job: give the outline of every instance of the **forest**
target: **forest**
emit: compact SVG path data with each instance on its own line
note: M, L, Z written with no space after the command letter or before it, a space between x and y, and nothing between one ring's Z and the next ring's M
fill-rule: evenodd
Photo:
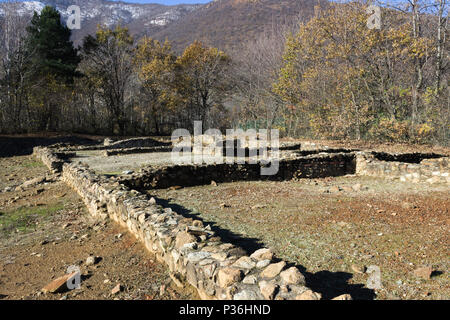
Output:
M226 51L195 41L179 52L173 50L170 40L159 41L150 37L137 38L125 27L118 25L109 28L99 25L95 34L86 36L76 48L71 40L71 34L57 10L49 5L31 18L17 14L12 3L0 3L6 13L0 20L0 134L43 132L66 132L111 135L170 135L173 130L180 128L191 129L195 120L203 121L203 129L212 128L276 128L283 137L405 142L448 145L450 124L448 25L448 5L445 0L426 1L408 0L394 6L381 6L381 28L368 28L368 20L371 14L368 2L362 1L330 2L322 6L316 6L312 17L271 25L252 39L241 43L234 49Z

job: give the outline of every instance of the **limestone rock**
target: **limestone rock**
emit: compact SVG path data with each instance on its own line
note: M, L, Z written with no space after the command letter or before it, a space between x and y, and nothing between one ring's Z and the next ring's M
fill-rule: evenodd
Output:
M236 293L233 298L235 300L258 300L258 294L251 290L243 290L243 291Z
M263 248L255 251L250 257L254 259L259 261L264 260L272 260L273 256L273 252L269 249L267 248Z
M175 248L178 249L179 249L185 245L185 244L192 243L196 242L196 237L187 232L184 231L179 233L178 234L176 237L175 244Z
M264 278L272 278L277 276L285 266L286 264L286 262L282 261L280 262L271 264L264 269L261 273L260 276Z
M257 283L257 279L256 276L252 275L249 275L245 277L242 281L242 283L247 284L255 284Z
M117 294L123 290L123 288L120 283L118 284L111 290L111 294L115 295L116 294Z
M46 177L38 177L24 182L21 186L21 187L25 188L39 184L40 184L46 181Z
M426 267L422 267L418 268L417 269L413 271L413 273L416 277L421 278L426 280L430 279L431 275L433 271L431 267L427 266Z
M296 268L292 267L280 273L280 275L281 279L287 284L300 284L304 285L305 283L305 278L303 274Z
M201 228L203 227L203 222L200 220L194 220L192 223L193 228L194 227Z
M362 274L366 272L365 271L366 267L364 266L360 266L353 264L352 266L351 264L351 269L356 273Z
M184 285L181 280L179 275L178 274L170 273L169 274L170 277L177 287L182 288L184 287Z
M320 300L321 298L321 294L319 293L313 292L312 290L308 290L295 297L295 300Z
M246 256L243 256L237 260L233 265L234 267L244 269L251 269L255 267L256 265L256 264L250 257Z
M279 286L274 283L266 281L262 280L264 281L259 282L259 286L261 293L266 300L273 300L274 297Z
M262 260L257 262L256 267L259 268L264 268L268 266L270 264L271 260L267 259L266 260Z
M229 267L227 267L220 270L219 269L218 276L218 282L219 286L223 288L227 287L236 282L240 281L242 276L241 271L238 269L233 268Z
M86 260L85 264L87 265L85 266L90 266L96 264L96 262L99 260L94 256L89 256Z
M333 300L353 300L351 296L352 295L347 294L344 294L340 295L332 299Z
M223 261L227 258L228 254L225 252L215 252L217 253L213 253L211 257L219 261Z
M202 251L198 251L200 252L193 252L188 254L187 259L191 262L195 263L200 261L204 259L206 259L210 257L211 253Z
M77 274L75 271L74 273L68 274L67 274L56 279L55 279L44 287L40 290L44 293L55 293L67 290L67 282L71 280Z
M196 287L198 283L197 274L195 266L191 263L188 263L186 266L186 281L194 287Z

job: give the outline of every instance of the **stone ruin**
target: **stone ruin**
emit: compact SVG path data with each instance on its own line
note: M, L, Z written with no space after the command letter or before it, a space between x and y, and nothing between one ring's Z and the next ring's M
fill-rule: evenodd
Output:
M259 176L262 163L216 164L161 166L148 166L135 173L114 179L94 172L84 164L69 161L75 150L83 150L83 146L78 147L68 146L36 147L32 153L53 171L60 174L63 180L79 194L92 215L103 218L110 218L126 228L145 245L146 249L155 255L158 261L167 265L174 283L181 285L186 282L196 289L201 299L238 300L242 299L249 300L271 299L284 300L320 300L321 294L306 287L305 278L298 268L276 258L269 249L263 248L250 254L231 243L225 243L203 222L177 213L156 203L155 199L145 194L145 190L156 188L167 188L171 186L186 186L245 180L280 180L334 176L350 174L384 177L401 181L450 184L449 169L449 158L433 154L413 154L391 155L364 151L331 149L301 150L298 144L285 145L285 153L280 158L279 172L273 176ZM152 150L168 150L169 145L133 145L128 141L96 146L100 150L129 153L162 152ZM341 300L351 299L350 295L345 294L335 298Z

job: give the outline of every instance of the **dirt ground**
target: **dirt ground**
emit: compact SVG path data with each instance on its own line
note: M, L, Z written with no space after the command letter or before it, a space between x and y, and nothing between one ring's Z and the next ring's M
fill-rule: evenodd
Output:
M91 218L79 197L68 187L56 177L46 176L48 181L26 187L21 190L0 193L0 299L180 299L198 299L197 295L189 288L178 289L170 279L167 267L155 261L154 257L147 252L141 243L113 222L96 221ZM47 175L47 168L30 156L18 156L7 158L0 158L0 190L10 187L14 188L26 181ZM79 266L82 276L81 289L54 294L43 294L39 291L52 280L65 274L69 266ZM86 260L90 255L98 257L96 264L87 267ZM123 289L120 293L112 296L111 291L119 283Z
M262 246L272 247L278 257L302 266L307 279L307 285L314 290L322 293L324 298L331 298L344 293L349 293L356 299L450 299L449 257L450 249L449 227L450 193L447 186L428 186L402 183L367 177L344 176L345 177L279 182L241 182L167 190L150 190L149 194L156 196L161 204L172 206L175 211L189 215L195 215L207 223L227 241L238 243L250 252ZM368 274L363 271L370 266L380 267L382 288L378 290L367 289ZM412 272L420 266L432 266L434 271L430 279L426 280L415 277ZM355 192L351 187L358 184L361 190Z
M103 156L103 151L93 150L87 151L78 151L75 157L70 159L75 162L78 161L86 164L95 171L100 174L120 174L124 171L133 170L137 170L142 167L148 165L169 165L172 163L171 158L171 152L146 153L108 156L108 157Z
M186 188L148 191L161 204L172 207L178 213L197 216L207 222L226 241L240 245L249 252L264 246L271 247L279 257L299 266L306 277L307 285L327 299L349 292L356 299L450 299L449 253L450 193L447 185L409 184L368 177L345 176L345 177L279 182L239 182ZM26 155L35 144L50 144L48 137L31 136L22 137L0 137L0 299L198 299L197 295L189 288L178 289L170 280L167 268L156 262L133 237L113 223L92 220L78 196L55 176L49 175L47 170L40 162ZM125 170L135 169L146 163L166 163L170 158L169 154L148 154L104 157L92 152L80 155L78 160L85 161L100 172L118 174ZM408 152L431 152L448 155L450 148L359 142L313 141L316 145L343 148L369 149L393 153ZM58 294L40 294L40 289L52 280L64 274L70 265L79 266L83 274L82 289ZM367 281L370 276L365 270L372 267L380 268L382 288L377 290L367 289ZM430 279L422 279L414 276L413 271L422 266L432 266L433 272ZM42 181L23 188L17 187L35 177L46 177L46 182ZM79 136L74 140L79 141L102 141L103 137ZM98 256L98 262L92 266L86 266L86 258L91 255ZM117 295L111 295L111 289L119 283L125 288ZM74 139L57 135L51 142L69 142ZM351 188L360 184L356 191Z
M171 152L145 153L127 154L123 155L103 156L103 152L98 150L91 150L87 151L78 151L75 157L71 158L71 161L78 161L86 164L98 174L105 174L120 175L124 171L137 171L143 167L151 165L174 165ZM183 156L177 157L176 161L181 164L186 163L191 163L194 157L200 155L195 155L187 151ZM203 155L198 162L213 163L221 161L225 161L226 158ZM232 161L236 160L232 157ZM245 161L243 156L242 160Z

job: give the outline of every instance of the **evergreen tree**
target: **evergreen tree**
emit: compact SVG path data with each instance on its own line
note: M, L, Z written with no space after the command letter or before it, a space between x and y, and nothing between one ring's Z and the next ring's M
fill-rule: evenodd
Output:
M46 6L39 14L35 12L30 25L27 29L28 35L28 49L32 54L32 66L33 74L38 77L43 77L50 76L68 83L72 82L73 78L76 74L76 69L80 60L71 40L71 30L62 24L60 13L54 8L50 6Z
M80 60L79 56L70 39L71 35L71 30L62 24L60 13L54 8L50 6L46 6L39 14L35 12L31 21L30 25L27 29L27 50L30 57L30 62L28 66L30 77L28 100L36 123L31 125L39 130L54 131L59 129L61 116L65 113L64 109L73 94L73 89L72 87L74 78L77 74L76 70Z

